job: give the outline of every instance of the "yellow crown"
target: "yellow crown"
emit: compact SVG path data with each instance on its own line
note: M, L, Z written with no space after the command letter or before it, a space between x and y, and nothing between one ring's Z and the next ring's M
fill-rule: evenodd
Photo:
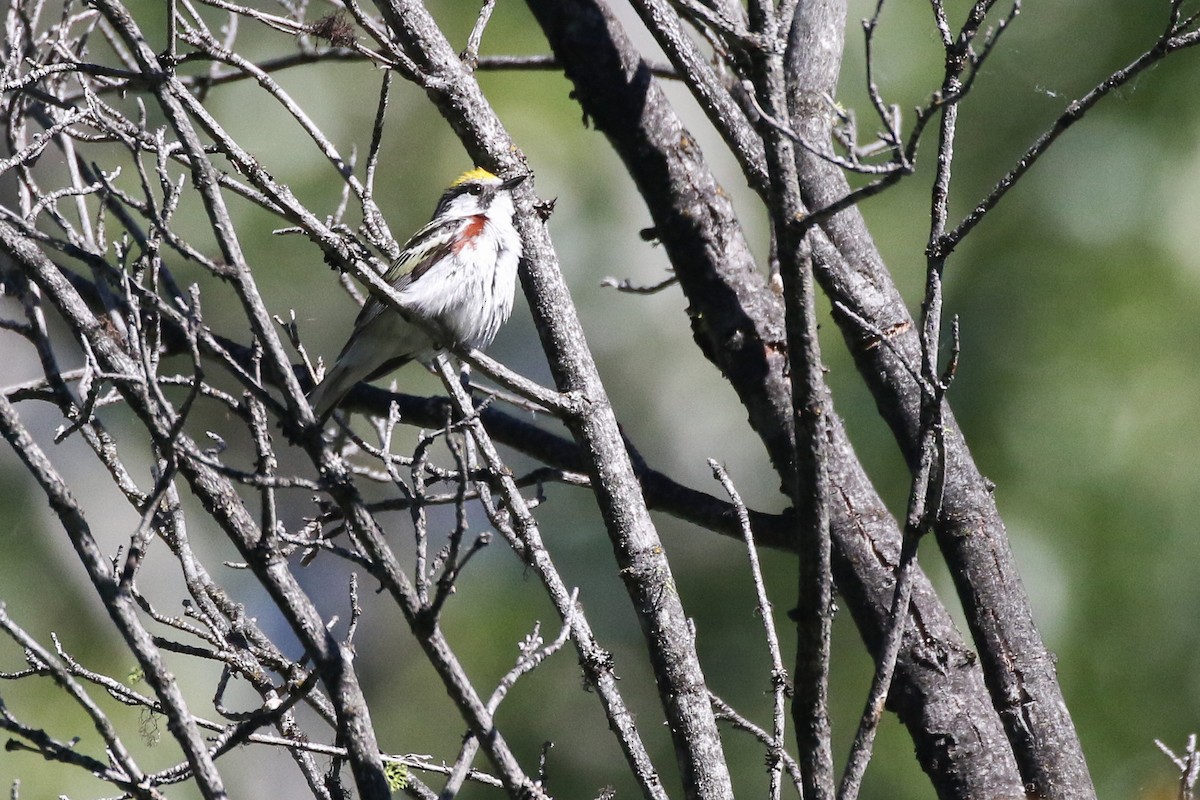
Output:
M497 180L496 176L490 172L480 167L477 167L462 174L451 183L451 187L457 186L470 181L476 181Z

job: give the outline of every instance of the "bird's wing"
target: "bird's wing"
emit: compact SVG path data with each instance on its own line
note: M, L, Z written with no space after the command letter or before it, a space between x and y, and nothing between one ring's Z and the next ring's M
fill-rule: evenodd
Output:
M370 295L357 317L354 329L333 366L309 397L320 420L326 419L349 390L361 380L372 380L398 367L412 358L428 341L425 333L406 322L401 315L381 316L388 306L374 295ZM451 254L451 247L464 220L458 219L447 222L431 221L410 238L399 256L381 276L401 295L441 259Z
M407 242L400 255L384 274L383 279L394 286L398 292L402 292L406 286L417 280L429 270L430 266L448 253L459 229L464 225L465 220L455 219L448 221L432 221L416 232Z
M416 232L408 241L399 256L383 274L382 279L391 285L397 293L403 294L406 288L426 273L432 265L449 254L456 230L462 223L461 219L448 222L432 221ZM372 294L367 299L356 320L353 332L346 343L339 358L349 351L364 329L374 321L388 306Z

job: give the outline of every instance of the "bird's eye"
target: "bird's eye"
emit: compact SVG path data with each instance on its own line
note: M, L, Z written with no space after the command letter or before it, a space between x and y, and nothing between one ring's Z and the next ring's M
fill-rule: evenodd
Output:
M468 193L472 195L477 196L481 195L483 188L481 185L476 184L474 185L470 185L467 189Z

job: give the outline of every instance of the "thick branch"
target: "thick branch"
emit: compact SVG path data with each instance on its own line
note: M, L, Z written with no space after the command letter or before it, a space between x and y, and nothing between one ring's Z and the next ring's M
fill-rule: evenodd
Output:
M934 529L961 599L992 697L1027 781L1035 774L1058 776L1053 782L1061 797L1092 797L1091 780L1055 672L1053 659L1035 626L1027 594L1022 586L989 484L981 476L948 404L943 404L942 417L945 433L945 480L942 512ZM834 318L884 419L888 422L911 468L916 470L920 456L922 390L915 376L922 375L922 352L917 328L880 255L858 209L850 207L821 224L830 245L815 248L816 278L835 302ZM806 203L819 208L845 195L849 188L841 171L827 163L801 152L799 160Z
M791 396L784 367L782 304L754 264L726 194L716 184L690 134L684 129L617 22L603 6L589 0L529 3L576 89L576 97L625 162L648 205L658 235L671 258L691 306L694 336L703 353L719 368L737 392L781 477L790 481L792 442ZM1022 786L997 718L984 691L980 672L923 575L914 593L913 613L922 635L905 639L891 702L912 733L922 764L943 799L1018 796ZM836 415L830 414L830 478L836 497L831 509L835 578L868 645L874 649L886 624L891 601L892 572L898 559L901 534L859 465Z

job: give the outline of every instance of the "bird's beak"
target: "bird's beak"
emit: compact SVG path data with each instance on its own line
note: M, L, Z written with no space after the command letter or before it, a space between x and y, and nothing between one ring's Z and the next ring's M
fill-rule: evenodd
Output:
M500 187L503 190L511 190L524 181L529 177L529 173L524 173L503 181L501 182Z

